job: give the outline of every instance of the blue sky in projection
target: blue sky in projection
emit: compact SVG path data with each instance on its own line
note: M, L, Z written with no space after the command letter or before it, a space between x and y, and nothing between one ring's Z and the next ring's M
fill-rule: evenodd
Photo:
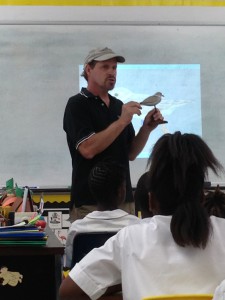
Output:
M118 64L117 81L115 88L109 93L121 100L125 103L129 101L141 101L157 92L162 92L164 96L161 101L157 106L161 111L165 119L169 123L160 125L153 131L144 149L138 157L141 158L148 158L153 145L162 134L167 133L172 133L178 130L184 133L194 133L202 136L201 96L200 73L200 64L171 64L167 65L161 64ZM132 122L136 132L137 133L142 124L144 118L147 112L153 108L143 106L141 116L134 116ZM80 76L80 87L86 87L86 82L84 78ZM79 75L82 71L83 65L79 65Z

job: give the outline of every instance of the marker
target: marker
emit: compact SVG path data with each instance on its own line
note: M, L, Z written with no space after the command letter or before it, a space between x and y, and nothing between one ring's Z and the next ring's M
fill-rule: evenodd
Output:
M11 226L14 227L26 225L28 224L28 220L26 219L21 222L14 225Z
M28 222L28 225L32 225L36 223L36 221L40 219L41 215L39 213L37 216L32 219Z

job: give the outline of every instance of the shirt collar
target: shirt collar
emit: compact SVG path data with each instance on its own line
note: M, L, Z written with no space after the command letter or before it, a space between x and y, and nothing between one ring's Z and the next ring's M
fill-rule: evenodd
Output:
M87 88L82 88L80 92L80 94L86 98L95 97L92 93L87 90Z
M89 98L96 98L96 97L100 99L100 97L96 96L89 91L87 90L88 89L83 87L79 93L81 95L88 99ZM114 98L109 92L109 95L110 101L114 99Z
M128 215L128 213L120 209L115 209L117 210L107 211L94 211L90 213L86 216L87 218L100 219L114 219L123 217L127 215Z

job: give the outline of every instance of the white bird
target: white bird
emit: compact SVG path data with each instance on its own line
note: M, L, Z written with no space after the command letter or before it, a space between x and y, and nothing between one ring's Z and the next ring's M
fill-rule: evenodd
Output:
M141 102L140 103L141 105L150 106L154 106L161 102L161 97L165 97L164 96L161 92L158 92L153 95L148 97Z

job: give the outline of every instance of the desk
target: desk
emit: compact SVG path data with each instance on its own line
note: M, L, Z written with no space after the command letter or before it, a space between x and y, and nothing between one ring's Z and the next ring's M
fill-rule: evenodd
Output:
M19 272L23 277L21 282L14 286L8 284L4 285L0 285L0 291L1 299L36 300L58 300L58 290L61 283L62 275L62 257L64 253L64 246L59 241L50 228L46 228L46 231L48 238L46 246L0 246L0 268L3 266L7 267L9 272ZM0 278L0 283L2 282L2 278Z

